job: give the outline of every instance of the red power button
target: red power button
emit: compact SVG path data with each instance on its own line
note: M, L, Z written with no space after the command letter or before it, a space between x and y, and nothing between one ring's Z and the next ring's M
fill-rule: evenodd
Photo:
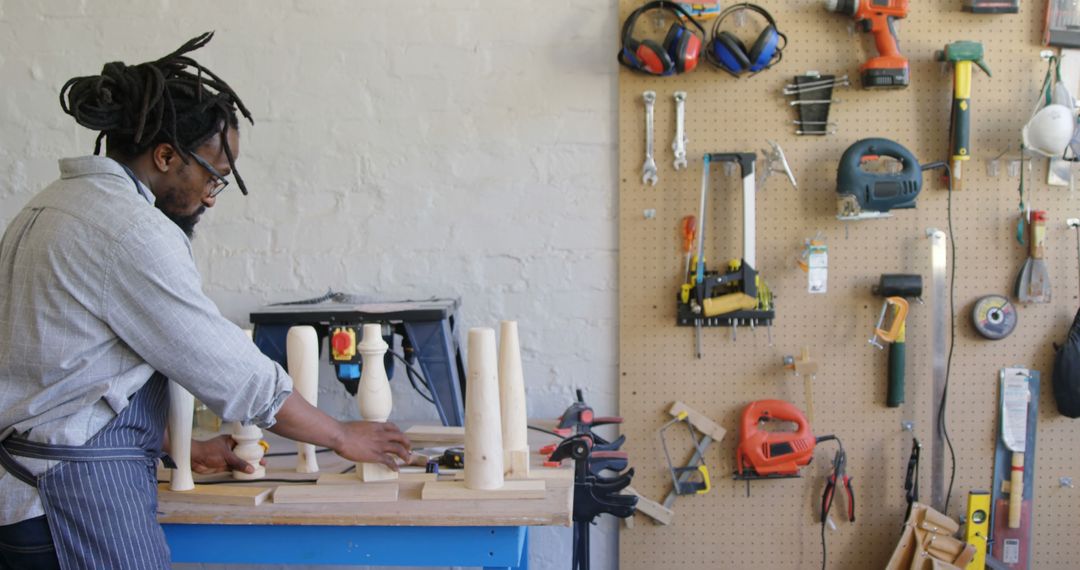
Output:
M338 329L333 334L331 338L331 346L333 353L334 360L351 360L355 355L355 348L356 340L355 331L348 329Z

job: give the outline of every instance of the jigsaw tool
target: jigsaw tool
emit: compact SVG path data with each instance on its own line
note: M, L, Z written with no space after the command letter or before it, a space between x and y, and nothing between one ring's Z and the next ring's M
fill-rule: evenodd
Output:
M868 60L860 67L863 88L903 88L908 86L910 82L908 59L900 53L894 20L905 18L908 14L909 0L823 0L827 10L853 17L861 31L873 34L877 50L879 55Z
M858 141L849 147L842 156L838 168L837 180L838 206L837 219L847 221L890 217L890 209L910 209L916 207L916 199L922 187L922 171L944 166L944 162L920 166L915 156L903 146L890 140L879 138L871 138ZM895 159L900 165L900 172L872 172L864 168L883 157Z
M799 477L799 469L811 463L816 443L837 439L832 435L816 437L812 434L809 423L801 411L790 403L779 400L761 400L750 403L744 410L741 418L740 441L736 451L736 465L735 480L747 480L747 494L750 480ZM767 431L759 428L760 422L787 422L795 424L796 431Z

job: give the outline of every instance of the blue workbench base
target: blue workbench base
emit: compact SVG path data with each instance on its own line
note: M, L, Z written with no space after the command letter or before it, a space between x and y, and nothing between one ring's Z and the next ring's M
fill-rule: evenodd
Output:
M172 561L177 563L355 565L413 566L477 566L485 568L528 570L528 526L457 527L247 525L162 524L172 555Z

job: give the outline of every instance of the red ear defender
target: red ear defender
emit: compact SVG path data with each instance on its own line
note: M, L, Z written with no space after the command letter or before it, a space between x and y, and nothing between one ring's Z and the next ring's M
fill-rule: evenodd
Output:
M635 55L644 69L651 73L658 75L663 75L668 73L675 67L670 57L659 44L650 40L644 40L639 42L635 50Z
M678 3L662 0L654 0L644 4L633 11L623 24L622 35L622 46L617 57L620 64L636 71L658 76L669 76L691 71L696 68L704 39L706 35L704 28ZM675 16L662 45L652 40L634 38L634 25L642 14L653 10L665 11ZM693 31L686 25L692 25L698 32Z
M702 40L696 35L690 33L688 38L683 56L683 72L689 72L694 70L698 64Z

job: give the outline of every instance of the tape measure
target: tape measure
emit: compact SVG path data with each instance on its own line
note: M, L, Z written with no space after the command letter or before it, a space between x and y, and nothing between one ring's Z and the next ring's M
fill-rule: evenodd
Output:
M1006 297L998 295L990 295L980 298L975 304L972 315L973 324L977 332L982 336L988 339L995 340L1003 339L1013 332L1017 324L1017 314L1015 308Z

